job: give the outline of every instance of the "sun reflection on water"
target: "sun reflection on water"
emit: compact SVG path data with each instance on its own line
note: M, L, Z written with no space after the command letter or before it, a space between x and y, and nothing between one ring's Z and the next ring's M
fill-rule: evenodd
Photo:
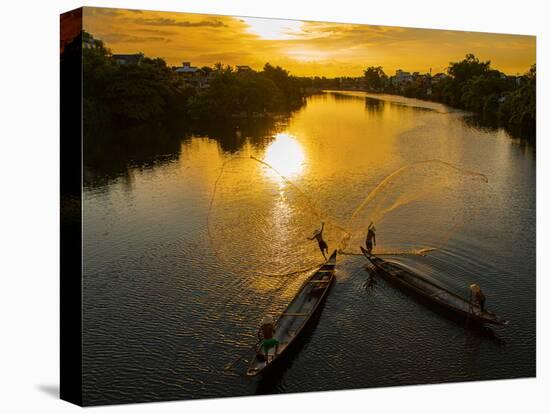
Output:
M305 155L302 147L295 137L286 133L280 133L275 136L275 140L267 147L263 160L265 162L275 169L278 173L287 178L292 178L302 173L304 165ZM266 174L270 177L282 182L282 178L278 174L271 170L267 169Z

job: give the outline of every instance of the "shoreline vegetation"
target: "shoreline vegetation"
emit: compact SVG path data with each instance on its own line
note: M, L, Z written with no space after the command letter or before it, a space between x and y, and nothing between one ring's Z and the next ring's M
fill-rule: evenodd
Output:
M430 74L411 73L398 70L395 76L387 76L381 66L370 66L365 71L364 89L369 92L394 94L412 98L427 100L445 104L451 107L469 111L474 115L474 121L481 126L502 127L513 135L529 140L535 140L536 132L536 64L533 64L528 72L522 75L508 75L491 67L491 61L480 61L474 54L467 54L463 60L458 62L450 62L446 73Z
M141 54L127 55L114 55L98 40L83 31L83 39L92 39L92 47L83 47L84 99L85 123L90 127L113 122L134 123L164 120L176 115L186 120L223 120L242 117L269 117L292 112L303 105L305 97L314 92L309 79L292 76L286 69L266 63L260 72L245 66L234 67L218 63L211 67L207 66L196 68L187 63L181 68L169 67L162 58L149 58Z
M84 144L90 165L98 163L109 153L127 160L134 155L155 153L154 146L173 148L173 138L193 134L204 134L221 139L231 151L239 144L233 142L231 137L251 133L254 138L261 139L260 129L274 129L278 120L285 118L305 104L306 97L327 89L386 93L438 102L471 112L474 116L468 120L479 126L502 127L513 135L529 140L535 138L536 102L536 65L524 75L508 76L470 54L462 61L450 63L446 73L430 74L411 73L398 70L394 76L385 75L382 66L365 68L363 76L334 78L293 76L283 68L266 63L261 71L256 71L247 66L231 66L218 63L212 66L193 67L190 62L183 62L183 67L171 67L161 58L149 58L140 53L129 55L114 55L101 41L84 31L73 41L82 45L83 83Z

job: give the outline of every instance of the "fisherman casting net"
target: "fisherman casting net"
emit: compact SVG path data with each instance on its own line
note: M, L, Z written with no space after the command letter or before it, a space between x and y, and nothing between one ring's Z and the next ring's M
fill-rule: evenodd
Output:
M482 174L465 170L451 164L438 160L429 160L410 164L399 169L385 178L378 186L371 191L353 213L345 225L348 234L343 237L340 247L344 252L358 253L360 244L364 246L367 228L372 221L377 229L377 244L374 250L374 254L422 254L431 250L443 247L451 237L455 235L459 229L478 215L480 205L487 205L481 201L487 196L487 178Z
M245 273L262 276L283 277L301 274L312 270L324 261L316 240L309 240L324 221L323 237L329 248L329 254L336 248L344 233L330 218L325 216L321 208L313 202L303 190L266 162L252 157L235 157L225 163L217 179L211 202L208 218L208 229L211 245L216 255L229 271L239 274Z

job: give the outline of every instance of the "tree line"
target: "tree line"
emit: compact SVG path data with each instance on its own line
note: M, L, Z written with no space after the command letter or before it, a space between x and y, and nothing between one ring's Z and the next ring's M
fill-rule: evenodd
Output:
M261 71L248 70L238 71L231 66L218 63L213 68L204 66L201 70L208 75L208 88L191 88L191 94L187 107L189 114L193 117L203 119L222 119L237 115L251 116L255 115L265 115L291 111L301 106L304 101L305 93L299 78L293 76L283 68L266 63Z
M366 90L398 94L408 97L431 100L469 111L475 114L482 123L502 126L513 132L532 138L535 136L536 124L536 65L532 66L528 72L520 76L509 76L491 67L491 61L481 61L472 54L467 54L464 59L458 62L450 62L445 76L440 77L436 80L429 75L419 75L404 83L395 82L393 78L386 75L381 66L370 66L364 72Z
M337 89L350 82L356 82L354 78L297 77L280 67L266 63L261 71L250 70L240 71L230 66L219 63L211 67L205 66L201 68L201 73L208 78L208 87L197 87L188 83L160 58L143 57L140 64L121 65L116 63L110 52L101 41L93 39L94 47L83 49L84 126L94 128L116 122L130 124L177 119L184 122L194 120L228 119L237 115L250 117L255 115L268 116L275 113L289 112L303 105L306 95L326 89ZM381 66L370 66L364 72L363 82L360 87L372 91L398 94L410 97L431 100L473 112L482 122L503 126L522 135L535 137L536 121L536 65L521 76L509 76L491 67L491 61L481 61L472 54L468 54L461 62L450 62L445 76L437 78L426 75L419 75L404 83L395 83L394 78L386 75ZM93 38L84 31L81 38Z
M307 91L307 86L302 79L291 75L283 68L266 63L261 71L248 70L241 72L230 66L219 63L213 66L201 68L201 73L208 78L208 87L197 87L187 82L160 58L143 57L139 64L117 64L101 40L94 40L94 47L83 49L84 122L91 127L114 122L132 123L163 120L177 116L180 119L219 119L230 118L237 114L249 116L292 111L302 105Z

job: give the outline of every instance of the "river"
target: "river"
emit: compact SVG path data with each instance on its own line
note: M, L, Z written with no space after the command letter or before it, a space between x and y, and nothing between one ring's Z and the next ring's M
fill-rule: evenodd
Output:
M248 395L525 377L536 375L536 242L535 148L500 129L490 130L474 127L465 114L439 104L386 95L334 91L308 97L305 107L271 125L233 126L223 136L189 133L145 161L132 160L104 170L93 168L84 188L83 363L84 403L99 404ZM323 260L314 242L306 240L322 220L326 222L325 234L331 250L341 243L344 230L354 232L346 253L339 256L335 283L316 322L301 341L294 355L270 377L250 380L243 375L247 364L239 360L228 373L223 368L254 344L257 327L265 312L283 310L309 273L285 274L317 265ZM432 310L380 279L373 288L365 289L365 259L356 254L369 218L376 217L377 251L465 296L469 282L479 282L487 297L487 307L510 321L508 326L474 331ZM374 213L357 209L382 180L402 167L406 168ZM447 164L459 168L460 173L431 185L449 170ZM434 248L425 255L404 254L424 248ZM469 181L473 172L487 181ZM250 157L266 162L272 169Z

